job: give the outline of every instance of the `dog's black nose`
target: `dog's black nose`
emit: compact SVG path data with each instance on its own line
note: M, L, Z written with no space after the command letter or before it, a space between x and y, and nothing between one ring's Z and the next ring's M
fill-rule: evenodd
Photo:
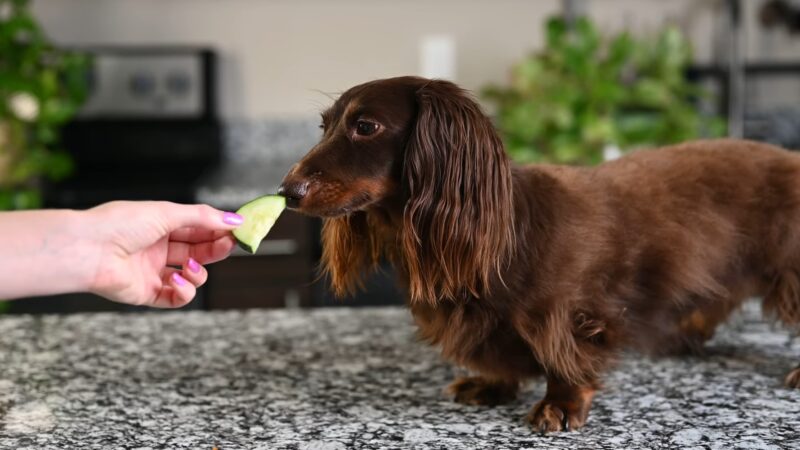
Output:
M301 201L306 195L308 191L308 187L309 183L306 181L301 182L283 182L278 189L278 195L284 196L286 199L287 206L292 207L298 207Z

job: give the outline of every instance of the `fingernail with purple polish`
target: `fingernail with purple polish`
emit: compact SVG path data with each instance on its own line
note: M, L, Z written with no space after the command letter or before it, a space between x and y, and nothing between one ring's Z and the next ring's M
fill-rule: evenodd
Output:
M177 273L173 273L172 275L172 279L175 283L176 285L181 286L185 286L187 282L184 278Z
M230 225L239 225L243 224L244 218L236 213L228 212L223 213L223 222Z
M199 273L201 268L198 262L192 258L189 258L187 265L189 269L192 273Z

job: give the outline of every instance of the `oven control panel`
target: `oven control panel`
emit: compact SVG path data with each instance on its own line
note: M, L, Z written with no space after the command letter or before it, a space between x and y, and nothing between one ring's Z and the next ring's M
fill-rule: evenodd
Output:
M166 119L192 119L209 115L213 100L210 88L212 75L208 52L189 49L166 50L162 49L101 49L88 51L92 57L92 69L89 75L90 94L79 114L80 119L104 118L109 119Z

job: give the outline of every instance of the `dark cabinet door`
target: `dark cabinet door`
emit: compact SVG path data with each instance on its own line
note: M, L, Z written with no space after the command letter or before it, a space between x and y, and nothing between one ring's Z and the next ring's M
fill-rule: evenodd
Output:
M206 309L230 309L276 307L312 306L311 285L315 277L315 249L317 238L317 228L312 219L287 210L281 215L267 238L262 242L256 255L251 255L240 249L235 250L231 257L208 267L209 278L205 299Z

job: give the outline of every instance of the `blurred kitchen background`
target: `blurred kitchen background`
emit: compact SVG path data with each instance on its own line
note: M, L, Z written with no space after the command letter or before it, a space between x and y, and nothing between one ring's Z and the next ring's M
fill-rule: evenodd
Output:
M592 164L638 148L709 136L742 136L800 149L800 1L750 0L370 0L0 0L0 210L40 207L84 208L115 199L153 199L206 203L230 211L256 196L275 192L284 172L319 139L319 112L344 90L369 79L411 74L450 79L473 91L496 121L511 156L519 162L540 161ZM365 292L355 298L335 301L317 275L320 221L286 211L255 257L237 251L230 259L209 267L210 280L188 308L209 309L375 305L402 303L389 270L371 277ZM8 313L135 309L84 294L5 303Z

